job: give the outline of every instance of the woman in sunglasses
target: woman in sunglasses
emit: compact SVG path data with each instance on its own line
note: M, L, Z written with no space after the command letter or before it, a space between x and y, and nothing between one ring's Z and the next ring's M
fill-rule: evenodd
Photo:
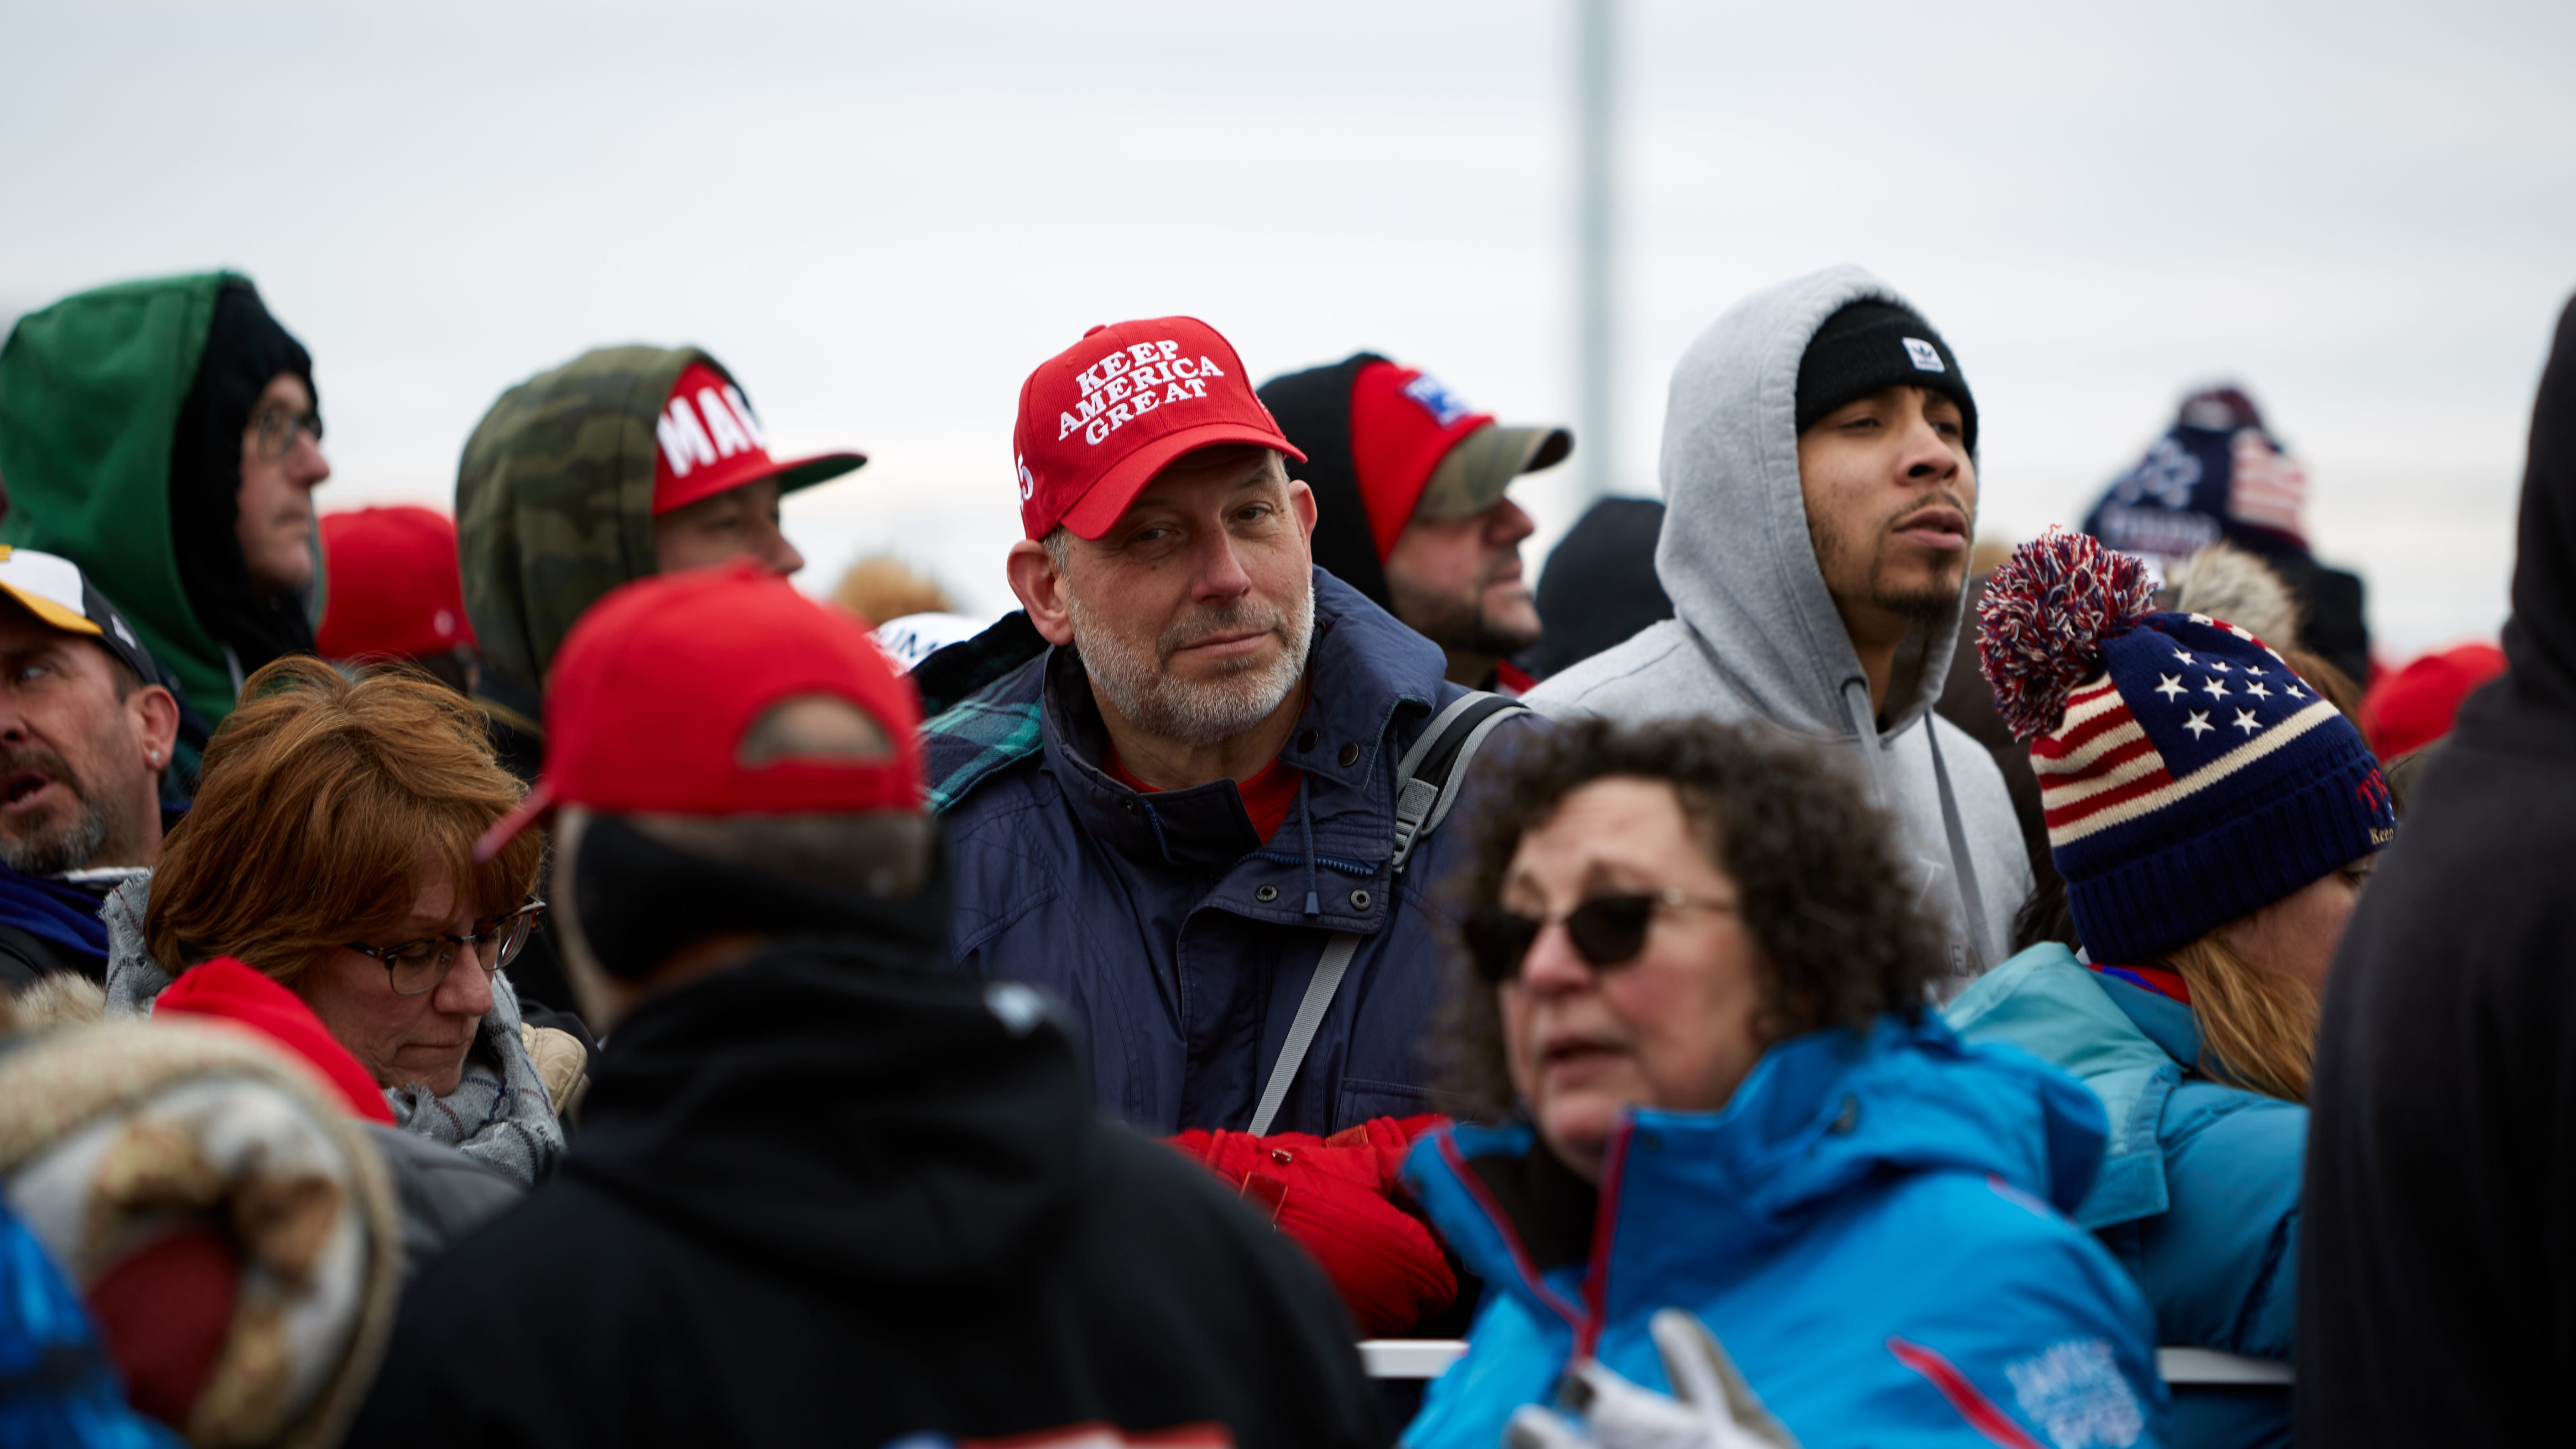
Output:
M1451 1019L1457 1087L1503 1123L1445 1129L1415 1147L1405 1175L1451 1248L1488 1286L1464 1359L1432 1386L1404 1441L1415 1449L1492 1444L1629 1443L1637 1396L1692 1383L1647 1416L1710 1421L1707 1435L1651 1443L2154 1444L2163 1420L2148 1310L2110 1255L2059 1215L2090 1188L2106 1130L2100 1107L2072 1080L2022 1055L1964 1047L1926 1006L1941 956L1918 867L1891 857L1886 822L1841 775L1804 751L1703 721L1628 729L1582 720L1526 751L1507 768L1465 886L1467 961Z
M480 866L471 859L475 842L524 792L495 762L480 718L464 700L415 672L394 670L348 679L312 657L275 661L248 680L241 704L212 739L196 804L168 835L157 869L110 900L109 1009L141 1010L179 974L218 957L240 959L293 990L383 1090L399 1126L452 1145L524 1186L542 1178L564 1147L557 1109L573 1092L584 1049L564 1032L525 1025L504 969L544 909L531 897L544 845L529 833Z

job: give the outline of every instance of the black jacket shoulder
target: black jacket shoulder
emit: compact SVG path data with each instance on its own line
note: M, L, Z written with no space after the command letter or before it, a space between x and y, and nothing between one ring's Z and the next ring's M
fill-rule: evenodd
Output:
M1390 1442L1346 1316L1317 1268L1191 1161L1090 1112L1069 1040L985 1000L1025 988L785 959L673 993L664 1012L629 1016L610 1040L567 1166L520 1207L464 1238L409 1288L382 1372L350 1442L367 1445L880 1445L923 1432L978 1439L1105 1424L1131 1435L1220 1424L1238 1445L1375 1446Z

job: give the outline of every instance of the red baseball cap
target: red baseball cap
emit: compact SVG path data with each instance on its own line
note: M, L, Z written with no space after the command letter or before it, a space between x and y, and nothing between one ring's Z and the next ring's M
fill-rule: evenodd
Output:
M1186 452L1237 442L1266 447L1303 462L1258 398L1235 351L1215 329L1196 319L1177 316L1092 327L1079 342L1037 368L1023 386L1014 438L1015 462L1026 538L1041 539L1060 523L1087 540L1104 534L1156 473Z
M2507 669L2507 656L2493 644L2474 642L2423 655L2399 669L2385 673L2366 691L2362 710L2372 751L2383 761L2392 761L2448 735L2468 695Z
M655 428L658 441L652 509L656 517L700 500L775 475L783 492L810 486L852 471L868 461L863 454L847 451L819 454L783 462L771 459L764 431L736 383L705 361L693 361L681 370Z
M568 802L607 813L711 816L921 811L924 796L918 693L873 641L863 620L808 598L754 564L739 562L644 578L611 591L577 621L553 667L545 702L547 765L535 789L477 842L477 859L489 859L523 828ZM746 764L739 753L747 733L778 705L815 695L845 701L879 725L891 749L881 760L782 758Z
M319 521L326 574L326 613L316 633L316 650L329 659L352 659L376 655L435 656L478 643L462 602L457 526L446 515L426 507L396 504L323 515Z
M1383 360L1366 364L1353 379L1348 425L1353 467L1379 559L1385 561L1406 524L1413 519L1470 517L1494 505L1517 475L1553 466L1571 453L1573 438L1565 428L1500 427L1492 414L1474 411L1430 374Z

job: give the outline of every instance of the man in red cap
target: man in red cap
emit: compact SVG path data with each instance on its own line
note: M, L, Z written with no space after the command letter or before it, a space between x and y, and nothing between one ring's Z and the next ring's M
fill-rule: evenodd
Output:
M1541 619L1522 573L1519 548L1535 524L1505 493L1518 476L1554 466L1572 453L1572 433L1561 427L1504 427L1459 399L1435 377L1366 352L1335 364L1274 378L1259 394L1306 460L1294 473L1316 494L1320 516L1312 545L1317 562L1444 649L1452 682L1519 695L1536 682L1509 659L1541 638Z
M566 1167L512 1216L449 1252L410 1289L353 1444L683 1445L947 1442L1377 1446L1386 1440L1346 1322L1316 1272L1195 1166L1096 1115L1084 1098L1076 1041L1040 993L948 969L949 900L938 827L925 811L916 699L861 625L747 563L641 581L610 594L573 629L558 657L545 710L551 748L543 781L481 848L554 813L553 907L590 1006L615 1026Z
M1025 537L1009 551L1008 576L1045 651L986 684L925 727L933 805L950 819L957 859L956 956L976 975L1038 983L1065 1001L1086 1036L1099 1104L1161 1134L1199 1128L1319 1134L1428 1110L1429 1068L1418 1053L1440 990L1440 947L1424 897L1466 838L1435 828L1474 748L1486 732L1530 727L1509 703L1446 682L1444 653L1311 560L1317 501L1286 469L1304 457L1279 431L1227 340L1195 318L1169 317L1096 328L1031 374L1021 394L1014 462ZM1407 794L1403 782L1429 773L1441 781Z

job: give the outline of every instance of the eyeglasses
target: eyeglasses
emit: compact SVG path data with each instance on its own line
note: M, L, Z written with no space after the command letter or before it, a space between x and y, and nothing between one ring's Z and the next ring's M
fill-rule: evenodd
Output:
M347 942L347 948L375 958L387 969L390 987L397 995L416 996L434 990L450 970L462 948L492 943L490 950L479 954L477 963L488 978L495 975L518 954L547 908L542 901L532 901L512 913L495 918L486 930L472 935L433 935L387 948Z
M1462 935L1479 978L1496 987L1517 980L1528 952L1551 919L1561 919L1577 954L1594 969L1626 966L1640 954L1657 908L1736 911L1736 902L1690 895L1674 888L1652 892L1593 896L1561 918L1534 918L1490 905L1471 914L1462 925Z
M282 405L272 405L260 410L252 421L256 431L255 454L262 462L281 461L293 448L299 431L310 435L318 447L324 434L322 419L314 412L297 412Z

